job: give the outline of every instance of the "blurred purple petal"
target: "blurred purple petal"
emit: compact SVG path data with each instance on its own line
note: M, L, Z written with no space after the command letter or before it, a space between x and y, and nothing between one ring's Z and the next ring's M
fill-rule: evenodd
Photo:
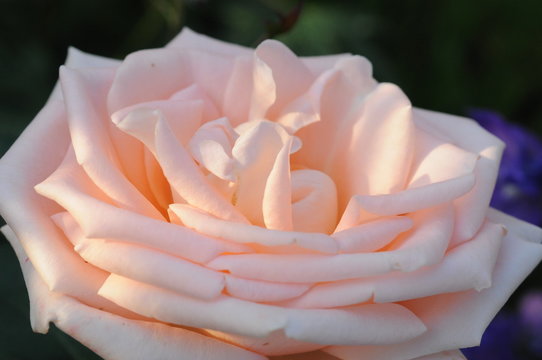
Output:
M508 122L499 114L490 110L478 109L469 110L469 116L477 121L485 128L504 141L507 146L503 155L499 175L492 200L491 205L496 208L519 218L538 225L542 225L542 142L537 138L519 126Z

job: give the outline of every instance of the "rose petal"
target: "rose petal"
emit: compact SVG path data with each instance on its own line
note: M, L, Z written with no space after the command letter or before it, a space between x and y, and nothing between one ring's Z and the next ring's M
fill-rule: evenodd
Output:
M358 117L345 140L339 143L343 152L335 153L343 161L338 161L335 166L337 173L335 180L337 184L340 202L356 194L365 195L372 195L387 194L404 189L414 146L414 125L411 119L411 106L409 101L399 88L394 85L382 83L378 85L365 99L358 112Z
M493 285L489 288L479 292L474 290L450 294L439 295L402 303L413 310L422 320L426 325L428 329L426 333L415 339L390 347L373 346L361 347L329 347L324 350L337 357L346 359L375 360L400 360L422 356L440 351L451 350L478 345L485 329L491 320L520 283L542 259L542 230L513 218L502 215L504 225L511 229L523 229L516 234L512 230L505 236L493 275ZM521 235L530 235L522 239Z
M159 100L136 104L120 110L111 115L112 123L119 124L127 116L132 112L138 110L158 111L162 114L178 140L186 146L190 140L202 123L203 100L169 100Z
M496 179L501 156L504 148L503 142L484 130L474 121L456 116L420 109L414 109L414 119L416 126L440 138L457 145L470 152L481 155L475 167L476 183L471 191L460 199L455 201L458 217L454 238L454 242L458 243L471 238L478 230L485 218Z
M3 227L3 231L12 244L19 258L30 297L31 315L32 328L37 332L46 333L49 327L49 322L54 322L56 326L79 341L102 357L113 360L124 360L142 358L178 359L180 354L191 359L229 359L264 360L265 358L259 355L184 329L172 327L162 324L125 318L87 306L70 297L49 291L32 266L31 262L25 261L24 251L9 228Z
M210 301L202 300L172 292L113 274L105 282L99 291L99 295L137 313L162 321L175 324L200 328L207 328L250 336L265 336L274 331L281 329L286 325L287 319L286 314L279 308L241 300L223 295Z
M120 60L105 57L92 54L86 53L74 47L69 47L67 57L64 64L67 67L76 69L78 68L101 67L113 67L115 68L119 66L121 62ZM49 97L48 102L52 100L63 100L61 87L58 80L53 90Z
M234 297L250 301L259 302L272 302L281 301L297 297L307 291L311 285L307 284L297 284L259 281L241 278L230 275L226 275L226 289L229 294Z
M277 331L272 333L268 336L262 337L252 337L233 334L207 329L205 332L218 339L267 356L271 356L270 359L277 359L276 355L291 354L278 357L278 359L290 359L291 355L296 360L299 352L308 353L314 355L316 350L323 348L325 345L310 343L289 338L285 335L283 331ZM319 355L324 353L325 359L329 359L327 354L319 351ZM310 360L314 360L314 358L307 358ZM330 359L336 359L334 356Z
M267 111L276 102L276 85L273 78L273 74L271 68L262 60L255 55L253 60L252 83L252 93L251 100L249 104L249 116L248 121L265 119Z
M234 221L246 222L244 216L215 190L206 180L184 147L178 142L164 118L162 114L158 111L135 110L115 124L120 128L137 138L145 144L149 150L153 152L172 188L180 197L189 203L214 215Z
M331 237L324 234L283 231L278 230L266 229L258 226L231 222L216 218L183 204L172 204L169 209L181 220L184 225L195 230L200 233L233 242L241 243L258 244L271 247L286 245L296 245L302 248L315 250L320 252L333 253L337 252L338 248L337 244Z
M259 280L304 283L344 280L377 275L396 270L407 271L413 271L421 267L438 263L442 258L448 246L453 226L453 210L448 205L440 208L433 208L415 215L414 222L419 225L393 250L371 253L342 254L332 255L294 254L248 254L232 255L228 254L219 256L211 261L206 265L217 270L226 270L240 277ZM200 225L201 231L210 231L204 227L204 221ZM232 231L231 238L239 234ZM211 227L208 222L207 228L215 228L215 224ZM317 234L306 234L311 237Z
M211 301L205 301L187 297L111 274L100 290L99 294L135 312L161 320L188 326L213 329L253 337L268 336L271 332L283 329L287 337L303 341L324 344L387 344L410 339L423 333L426 329L422 322L403 306L395 304L375 304L339 309L314 310L310 309L290 309L260 304L223 296ZM149 307L148 302L151 298L155 305Z
M3 217L10 225L14 233L6 234L15 247L21 245L25 250L29 260L51 290L68 294L113 311L118 311L118 307L96 296L96 290L104 279L104 273L86 264L69 249L67 242L48 217L60 209L54 202L40 196L33 190L33 186L47 176L60 162L65 155L69 136L62 101L52 100L44 108L0 161L0 206Z
M201 88L198 84L193 84L175 93L171 96L169 100L178 101L203 101L203 123L211 121L220 117L218 109L216 107L209 97ZM177 124L181 126L185 124Z
M223 274L208 269L177 257L143 247L131 244L109 241L105 239L86 238L73 218L67 213L62 213L52 216L56 223L64 232L71 242L75 244L75 249L83 259L101 269L136 280L199 298L209 299L217 297L223 290L225 283ZM102 282L106 279L104 275Z
M197 130L190 140L189 145L190 152L195 160L202 166L214 175L223 180L232 181L236 180L233 174L235 164L231 153L232 147L237 135L227 118L220 118L206 123Z
M330 175L336 183L337 177L342 176L338 173L335 175L334 171L342 146L347 146L345 139L350 139L353 124L356 120L355 111L359 107L359 103L376 84L371 74L370 64L359 57L348 57L337 62L334 68L328 69L320 75L313 85L313 99L318 99L319 121L301 129L297 135L303 140L303 148L294 157L294 163L302 164L312 169L318 170ZM358 69L359 73L352 75L352 68ZM353 79L360 80L354 83Z
M293 139L289 139L279 152L267 179L262 201L262 209L263 217L266 228L270 229L288 231L293 230L292 201L292 188L290 174L290 155Z
M162 215L157 210L122 173L116 160L115 153L108 130L109 125L107 112L100 104L106 101L95 94L104 94L110 85L113 70L97 69L81 71L62 67L60 71L60 79L67 112L72 144L74 148L78 163L83 167L90 177L117 205L156 219L163 219Z
M351 198L336 228L336 232L344 230L358 223L362 220L366 221L374 219L380 216L391 216L414 212L429 208L450 202L465 194L472 189L475 183L476 179L474 174L468 174L460 177L420 187L411 188L396 193L383 195L356 195Z
M340 252L350 253L357 252L370 252L378 250L396 238L397 235L410 229L413 223L410 218L403 216L395 216L397 217L382 218L349 228L345 230L334 232L331 236L339 243Z
M301 59L309 69L314 75L319 75L331 68L333 68L340 60L353 56L349 53L344 53L340 54L301 57ZM372 65L367 61L370 67Z
M416 144L413 162L413 171L410 177L408 188L416 188L464 176L473 173L478 159L479 155L464 150L450 143L444 143L439 139L420 129L416 129Z
M135 52L127 56L117 70L107 98L107 104L110 114L129 106L144 102L167 99L174 93L190 85L194 81L190 70L191 66L188 54L174 49L153 49Z
M239 244L234 244L202 236L186 228L149 218L127 210L115 207L101 199L98 192L83 171L74 161L67 157L62 165L45 181L36 186L36 192L57 202L72 215L83 230L86 237L93 238L103 238L130 243L140 244L197 262L205 262L224 252L248 251L250 249Z
M23 244L14 232L9 226L5 225L0 229L11 245L18 257L29 292L31 303L31 323L35 332L47 332L49 323L42 318L45 305L38 305L46 299L33 298L32 286L37 282L48 292L54 293L60 296L66 295L79 300L90 306L129 318L136 319L143 319L143 317L121 307L108 300L96 295L99 289L109 274L86 263L72 252L70 256L60 255L59 259L64 266L64 270L68 273L61 278L57 278L58 282L52 286L45 283L42 276L36 271L31 260L23 248ZM50 278L51 271L47 274ZM35 274L30 277L30 273Z
M224 98L222 106L224 116L228 118L234 126L238 125L249 120L249 112L251 111L253 91L254 87L253 73L258 65L254 65L253 57L247 55L235 59L231 74L224 92ZM265 82L260 86L264 87ZM265 71L265 69L260 69L261 71Z
M277 156L284 147L289 146L292 137L278 124L268 121L255 121L250 123L245 123L242 129L236 129L240 134L232 150L232 156L237 162L236 166L237 184L233 202L238 209L255 225L264 226L263 209L263 199L266 185L271 171L277 160ZM285 152L283 156L288 156L290 152Z
M274 84L275 90L275 97L274 102L270 103L269 108L260 115L269 119L274 119L286 105L301 94L308 89L313 80L313 76L301 60L287 47L279 41L271 40L265 40L253 51L257 61L262 61L266 65L270 72L268 73L271 77L270 81Z
M321 284L317 285L299 298L289 301L285 305L289 306L307 308L322 308L346 306L368 301L372 298L373 302L382 303L395 302L425 297L438 294L469 290L474 288L479 291L491 286L491 277L500 247L503 234L502 225L487 223L475 238L449 251L441 262L433 266L425 267L411 273L396 273L370 278Z
M291 202L293 225L293 229L300 232L321 233L331 234L336 226L338 213L337 204L337 189L332 179L322 172L316 170L304 169L291 171L291 187L292 189Z

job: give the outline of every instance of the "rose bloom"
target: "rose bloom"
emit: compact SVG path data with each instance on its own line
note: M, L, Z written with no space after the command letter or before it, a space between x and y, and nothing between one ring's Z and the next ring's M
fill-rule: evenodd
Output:
M18 255L30 296L32 328L44 334L51 322L106 359L262 359L282 355L281 359L462 359L459 348L477 345L488 323L518 285L542 259L541 229L488 208L504 144L469 119L413 108L398 86L373 80L370 63L362 57L350 55L298 58L281 42L266 40L254 50L213 40L186 29L165 48L135 52L121 62L90 55L72 49L60 73L59 85L39 114L1 161L0 210L8 225L2 229Z

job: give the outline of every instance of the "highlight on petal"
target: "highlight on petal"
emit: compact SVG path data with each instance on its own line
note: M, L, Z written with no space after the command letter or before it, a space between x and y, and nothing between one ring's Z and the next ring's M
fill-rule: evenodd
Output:
M340 174L335 180L338 185L340 200L357 194L364 195L373 195L388 194L402 190L405 186L415 144L414 133L414 124L412 120L411 105L408 99L396 85L383 83L378 85L364 100L360 107L357 120L353 123L342 152L337 154L342 160L335 165Z
M455 202L458 216L454 238L456 243L470 239L478 230L485 219L485 214L488 208L496 179L502 153L505 144L493 135L482 129L477 123L472 120L456 116L420 109L414 109L414 121L418 127L429 133L454 144L468 151L479 155L475 169L476 183L470 192Z

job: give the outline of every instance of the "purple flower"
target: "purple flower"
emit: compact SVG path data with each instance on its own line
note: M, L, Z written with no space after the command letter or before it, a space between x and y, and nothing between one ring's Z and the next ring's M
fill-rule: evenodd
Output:
M480 109L469 110L469 116L479 122L482 126L505 142L507 146L503 155L499 175L492 200L491 206L524 220L538 225L542 225L542 143L539 139L525 131L522 127L508 122L499 114L492 111Z
M538 359L542 358L542 291L530 292L522 298L519 311L519 316L523 330L523 340L527 347Z
M504 312L500 312L489 325L482 338L480 346L464 349L462 351L468 360L526 360L530 358L520 358L515 348L519 342L519 332L516 330L520 328L521 323L516 315Z

